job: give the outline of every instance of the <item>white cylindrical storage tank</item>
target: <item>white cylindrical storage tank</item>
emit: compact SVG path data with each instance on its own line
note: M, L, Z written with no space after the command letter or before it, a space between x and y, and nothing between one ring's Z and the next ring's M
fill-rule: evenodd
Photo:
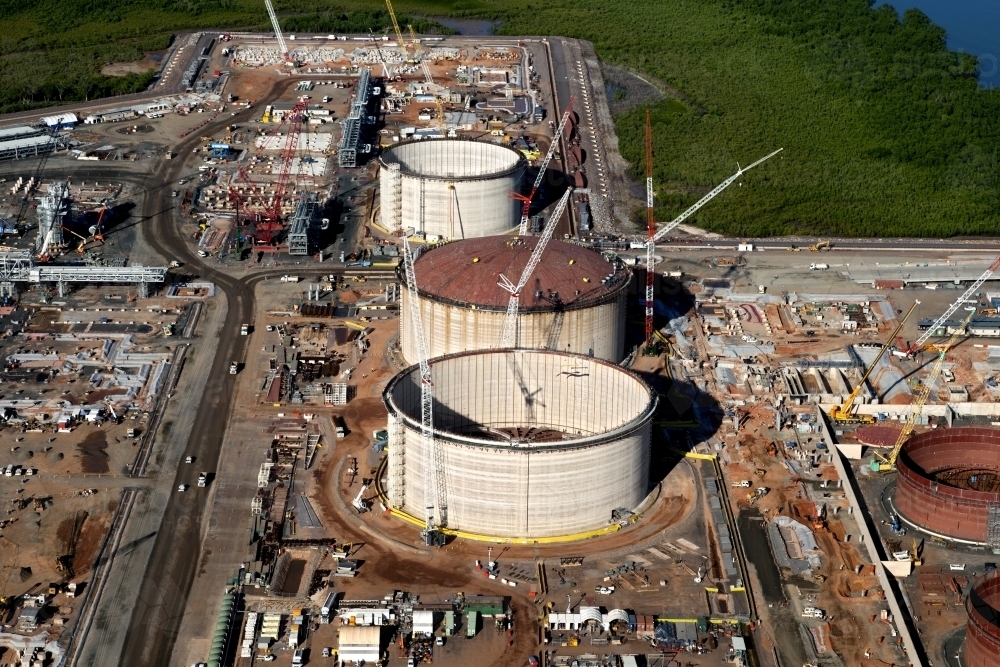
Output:
M626 301L631 272L617 260L610 261L594 250L552 239L520 297L516 347L555 350L592 356L618 363L625 351ZM538 241L537 237L495 236L447 243L422 252L414 263L421 315L430 357L497 347L511 295L497 284L501 273L516 284ZM402 292L400 335L403 357L411 363L417 362L408 294L405 288Z
M382 395L391 419L387 488L391 505L423 520L429 497L446 527L484 538L533 538L571 536L608 526L616 509L636 510L648 493L651 421L657 406L657 395L642 379L609 362L567 353L527 350L501 350L455 354L432 360L434 437L438 465L421 435L421 396L419 367L411 367L392 379ZM444 470L444 513L439 512L438 486L426 471Z
M380 214L383 227L392 231L412 229L432 237L451 239L475 238L507 232L519 223L521 203L509 195L516 190L527 164L520 152L498 144L462 139L441 139L404 142L385 150L380 157Z

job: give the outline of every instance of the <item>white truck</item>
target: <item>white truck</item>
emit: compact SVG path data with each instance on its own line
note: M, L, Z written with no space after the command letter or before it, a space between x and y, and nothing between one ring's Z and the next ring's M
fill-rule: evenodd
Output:
M825 270L829 269L829 265L825 263L810 263L810 270Z
M240 335L243 336L247 336L249 332L249 325L245 323L241 325Z
M197 484L198 487L205 487L207 482L207 472L200 472L198 477Z
M821 619L825 618L825 611L821 609L816 608L807 606L803 610L802 616L808 618L816 618Z
M286 274L281 277L280 281L286 283L295 283L299 282L299 276L291 275Z

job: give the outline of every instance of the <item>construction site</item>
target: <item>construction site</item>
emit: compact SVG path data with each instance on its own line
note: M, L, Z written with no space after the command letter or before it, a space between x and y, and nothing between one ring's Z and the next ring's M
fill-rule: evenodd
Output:
M1000 554L1000 293L996 244L899 242L890 252L823 239L724 239L686 224L741 196L740 187L789 154L763 145L672 221L656 221L652 128L646 116L645 184L634 184L619 152L601 66L590 44L573 40L420 36L393 21L392 35L284 35L268 0L274 34L194 33L178 38L149 95L0 129L0 221L0 489L0 664L343 665L515 665L571 667L994 665L999 658L997 559Z

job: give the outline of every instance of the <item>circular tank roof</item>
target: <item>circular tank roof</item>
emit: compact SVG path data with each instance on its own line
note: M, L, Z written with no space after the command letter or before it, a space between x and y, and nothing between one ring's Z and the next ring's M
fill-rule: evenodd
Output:
M399 164L401 175L451 181L475 180L506 176L526 166L526 161L521 153L508 147L493 143L466 139L437 139L402 142L384 151L378 160L383 168L391 164Z
M414 265L420 294L431 299L484 309L506 310L511 294L497 284L501 273L514 283L518 281L540 237L494 236L453 242L435 247L421 254ZM606 260L601 254L583 247L553 239L549 242L539 263L523 289L520 299L520 310L548 310L585 307L614 297L628 285L629 271Z

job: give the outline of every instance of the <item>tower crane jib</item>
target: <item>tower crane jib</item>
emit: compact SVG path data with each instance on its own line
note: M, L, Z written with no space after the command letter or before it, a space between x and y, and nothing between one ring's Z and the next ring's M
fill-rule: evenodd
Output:
M539 165L539 169L528 197L521 197L523 204L519 232L520 237L528 234L529 217L531 204L544 179L548 166L552 159L555 151L561 140L566 125L572 113L572 99L569 108L565 111L553 136L548 151Z
M919 351L922 347L933 334L933 332L941 327L948 319L953 314L978 290L985 281L989 279L1000 266L1000 257L997 257L991 266L935 321L906 351L907 355L912 355Z
M761 158L747 167L743 168L738 167L737 172L725 180L688 209L650 236L646 246L646 269L647 273L653 270L655 244L663 238L671 231L733 183L744 173L756 167L781 152L783 148L779 149ZM647 281L646 292L646 308L647 326L651 334L653 298L653 285L652 281ZM652 185L652 177L650 171L647 180L647 205L651 211ZM649 156L651 160L651 152L647 152Z
M499 347L504 348L517 347L517 324L519 305L519 295L537 266L546 247L553 234L555 227L565 211L573 188L568 188L559 201L549 219L516 285L511 282L507 277L501 274L498 285L511 294L506 315L504 321Z

